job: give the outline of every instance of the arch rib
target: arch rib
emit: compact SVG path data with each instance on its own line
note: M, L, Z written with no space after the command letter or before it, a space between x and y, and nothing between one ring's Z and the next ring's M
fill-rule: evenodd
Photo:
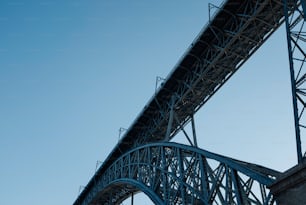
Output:
M124 154L118 159L103 173L95 178L96 185L90 190L88 190L88 194L83 201L76 201L75 205L85 205L90 204L94 205L119 203L128 197L133 193L142 191L156 204L241 204L264 204L268 201L272 204L273 200L267 186L273 183L278 176L279 172L257 165L237 160L194 147L186 145L170 142L156 143L150 144L135 148Z

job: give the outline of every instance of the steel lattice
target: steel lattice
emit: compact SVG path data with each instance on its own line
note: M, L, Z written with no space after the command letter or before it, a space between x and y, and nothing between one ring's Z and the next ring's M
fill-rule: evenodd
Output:
M119 157L122 153L139 146L150 143L172 138L190 121L192 117L231 77L249 58L279 27L284 21L284 7L283 0L228 0L220 7L213 20L208 23L193 42L191 46L177 64L169 76L147 104L110 154L106 161L112 161ZM171 108L175 111L177 120L174 121L168 133L168 123L170 118ZM293 1L291 0L287 2L291 5ZM110 165L106 162L106 166Z
M85 200L81 204L106 204L118 204L131 195L133 192L142 191L148 195L154 203L159 204L274 204L272 196L267 188L275 179L280 174L273 170L252 164L236 160L193 147L175 143L159 143L143 146L135 149L123 155L118 159L106 170L104 174L96 178L94 188L90 190Z
M297 126L303 126L301 118L305 108L305 90L303 86L306 78L302 68L305 62L305 55L304 51L305 33L301 30L294 30L297 25L304 25L300 7L296 7L300 1L290 0L227 0L195 40L169 76L157 91L113 150L76 200L74 205L101 204L118 204L133 193L140 191L145 193L157 204L274 204L273 197L267 188L276 178L279 174L278 172L252 164L211 153L194 147L166 142L157 144L152 143L171 140L188 122L193 121L193 116L222 86L273 33L285 20L285 15L292 16L290 23L287 17L290 30L288 37L293 46L289 50L297 70L293 78L296 97L301 112L295 116L298 121ZM285 13L284 8L288 9Z
M306 49L306 45L305 16L306 2L300 1L295 1L295 4L292 5L293 9L288 10L288 5L285 5L286 23L287 37L288 45L289 61L291 78L293 99L293 104L295 124L296 137L297 151L298 162L301 162L303 157L303 151L301 143L301 131L305 129L299 129L302 128L306 128L306 124L304 111L306 104L306 87L305 89L306 73L305 69L306 55L305 51ZM293 12L289 11L293 10Z

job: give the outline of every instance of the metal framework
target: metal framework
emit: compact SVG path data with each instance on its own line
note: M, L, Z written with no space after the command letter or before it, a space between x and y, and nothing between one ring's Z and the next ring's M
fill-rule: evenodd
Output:
M95 185L92 189L88 190L88 194L83 201L76 201L75 204L82 205L88 204L97 205L105 205L118 204L134 193L141 191L146 193L155 204L230 204L235 205L258 204L274 204L274 200L267 187L271 184L280 173L276 171L256 165L236 160L193 147L175 143L153 143L129 151L113 162L101 176L95 178Z
M266 187L272 183L279 173L275 171L252 164L225 157L202 150L197 147L193 116L222 86L273 33L285 20L285 16L292 17L298 3L293 0L228 0L218 7L218 11L200 33L166 79L158 89L128 130L125 131L123 136L74 203L75 205L100 204L117 204L136 192L141 191L145 193L157 204L273 204L273 198ZM289 48L292 61L296 61L303 65L305 60L304 48L300 46L301 41L305 41L304 32L294 32L293 28L302 21L296 20L291 21L287 18L287 25L290 29L288 37L291 47ZM301 113L303 113L305 104L301 96L306 94L301 86L306 78L299 68L293 83L295 101L302 103ZM168 142L181 130L183 131L192 146L181 145ZM184 131L184 127L188 122L192 122L193 134L193 142ZM297 114L298 128L301 124L301 114ZM301 53L297 57L293 57L298 49Z
M306 72L305 67L306 55L305 50L306 52L306 31L304 26L306 18L305 14L306 4L305 0L299 1L295 1L295 4L293 4L293 12L288 9L287 0L284 0L284 7L286 23L287 40L288 44L289 63L291 80L292 95L294 116L296 141L297 153L298 163L302 162L303 157L303 153L301 141L301 128L306 128L304 112L306 104L305 98L306 96L305 82L306 80Z
M135 120L105 161L105 166L109 166L113 160L117 159L123 153L131 149L147 143L171 140L183 126L190 122L192 117L222 86L273 33L284 21L284 9L283 0L227 0L220 8L213 18L204 28L197 37L172 71ZM169 128L169 121L171 114L171 110L173 110L178 120L174 120Z

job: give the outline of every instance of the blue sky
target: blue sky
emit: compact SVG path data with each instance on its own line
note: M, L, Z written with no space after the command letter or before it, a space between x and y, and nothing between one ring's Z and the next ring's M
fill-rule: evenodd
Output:
M129 1L125 0L109 1L94 0L90 1L72 0L64 1L48 0L42 1L2 0L0 4L0 128L0 182L0 204L51 205L72 204L78 195L79 187L85 185L94 173L97 160L103 161L118 141L119 127L128 128L154 92L156 76L166 77L208 20L208 2L199 0L189 1ZM199 145L204 149L283 171L296 164L296 160L288 63L284 28L282 27L268 41L196 115L196 122ZM173 141L184 142L183 136L179 135ZM210 1L218 5L222 1ZM137 203L143 204L140 196Z

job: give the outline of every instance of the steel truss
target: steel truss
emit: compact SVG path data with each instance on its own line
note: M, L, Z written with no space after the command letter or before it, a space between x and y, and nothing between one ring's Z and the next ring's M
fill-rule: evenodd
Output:
M220 8L213 18L200 33L182 58L136 119L130 127L76 200L74 205L101 204L117 204L139 190L145 193L157 204L273 204L273 199L266 187L272 183L279 173L275 171L252 164L239 161L202 150L198 148L168 142L188 123L193 121L193 116L230 78L247 60L273 33L285 21L284 12L284 0L228 0ZM296 2L292 0L287 0L288 15L292 13ZM297 72L299 74L295 84L303 84L306 78L304 74ZM304 95L304 89L297 88L297 96ZM294 43L304 41L304 33L299 33L299 40ZM197 147L196 138L192 141L186 136L190 142ZM300 48L294 44L294 52ZM299 61L304 63L305 55ZM291 38L295 38L297 34L295 33ZM162 142L158 144L150 144L150 143Z
M141 191L147 194L155 204L230 204L234 205L259 204L274 204L274 200L267 187L272 183L280 173L276 171L253 164L236 160L206 151L195 147L174 143L155 143L136 148L123 155L118 159L100 176L95 178L95 185L92 189L88 190L88 194L84 201L77 201L74 205L103 205L118 204L136 192Z
M295 125L296 143L297 149L297 153L298 163L302 162L303 154L302 146L301 141L301 128L306 128L306 125L304 112L306 104L306 86L305 88L306 74L305 66L306 58L306 37L305 22L306 18L305 13L306 1L297 1L290 7L293 7L293 14L292 9L288 9L291 5L287 5L287 1L284 0L285 4L284 6L286 21L286 25L288 48L289 60L292 90L292 94Z
M191 46L172 71L127 131L105 161L105 166L109 166L111 162L121 156L121 154L131 149L148 143L171 140L181 129L181 128L191 121L192 117L230 78L247 60L273 33L284 21L284 7L283 0L227 0L220 8L214 16L213 20L208 23L193 42ZM172 110L174 111L177 119L173 120L169 131L169 124Z

